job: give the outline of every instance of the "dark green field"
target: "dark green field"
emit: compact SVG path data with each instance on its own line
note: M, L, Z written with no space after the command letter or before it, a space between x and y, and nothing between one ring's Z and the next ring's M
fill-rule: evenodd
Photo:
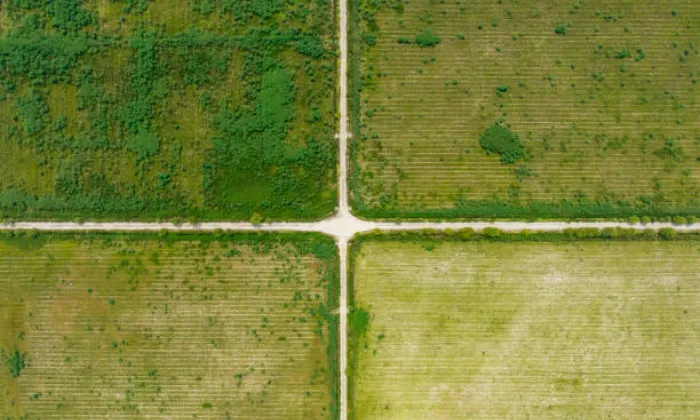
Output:
M0 216L34 218L156 219L176 216L201 219L318 219L332 212L335 204L335 80L335 11L330 1L153 0L4 0L0 4Z

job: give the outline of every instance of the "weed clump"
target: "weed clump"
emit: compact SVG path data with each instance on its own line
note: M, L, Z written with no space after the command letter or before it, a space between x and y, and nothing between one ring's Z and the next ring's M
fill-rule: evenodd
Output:
M524 147L517 135L499 123L494 123L480 136L479 140L480 146L489 153L496 153L500 155L501 162L505 164L511 164L524 157L525 153Z

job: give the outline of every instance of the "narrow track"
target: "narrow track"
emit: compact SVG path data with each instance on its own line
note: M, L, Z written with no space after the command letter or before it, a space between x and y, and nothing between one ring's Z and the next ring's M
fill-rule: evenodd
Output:
M542 231L561 231L568 228L590 228L625 227L638 229L672 227L679 231L700 231L700 223L690 225L676 226L669 223L631 224L619 222L512 222L505 221L493 222L403 222L399 223L368 221L356 218L351 214L348 202L348 172L347 141L350 135L348 131L348 107L347 103L348 91L347 79L348 67L348 21L347 0L339 0L340 42L339 73L339 131L338 135L339 159L339 177L338 182L339 198L337 214L331 218L314 222L293 222L267 223L256 225L243 222L213 222L176 224L168 223L120 222L90 222L82 223L60 222L23 222L0 224L0 230L77 231L103 231L126 232L166 230L180 232L212 232L216 230L249 231L291 231L318 232L333 236L338 244L340 260L340 274L341 292L339 305L340 325L340 367L341 371L340 420L347 420L347 378L345 373L347 364L347 314L348 310L347 267L348 242L356 234L373 230L404 231L427 229L434 229L438 230L470 228L478 231L490 227L513 232L525 230Z

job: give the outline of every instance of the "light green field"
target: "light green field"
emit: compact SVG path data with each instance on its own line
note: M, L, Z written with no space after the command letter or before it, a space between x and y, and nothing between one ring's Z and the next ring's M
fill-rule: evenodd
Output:
M370 323L351 356L351 417L355 419L505 419L509 418L588 419L696 419L700 409L700 242L519 242L515 243L475 242L380 242L368 240L361 245L353 262L355 306L370 312Z
M29 238L0 238L0 411L2 418L19 419L216 418L221 419L336 418L336 319L331 313L337 302L334 245L331 238L316 236L234 236L217 239L191 236L163 238L128 235ZM24 356L24 367L15 378L9 365L15 351Z
M700 77L700 2L684 0L603 1L413 0L409 2L356 0L354 88L362 87L356 98L354 209L369 217L431 216L480 217L603 217L700 213L700 105L697 81ZM480 145L479 136L496 121L506 125L520 138L526 156L511 164L502 164L497 153L488 154ZM414 37L428 29L441 39L435 47L420 47ZM565 34L555 34L556 26L565 27Z

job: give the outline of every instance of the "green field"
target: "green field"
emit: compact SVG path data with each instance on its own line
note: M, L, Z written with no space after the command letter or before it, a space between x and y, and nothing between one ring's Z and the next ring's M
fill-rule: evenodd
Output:
M700 2L684 0L603 1L425 0L353 0L351 93L354 139L353 209L364 217L421 217L586 218L640 216L700 215L700 96L697 83L700 78Z
M700 303L700 242L696 239L669 241L641 240L612 241L596 240L576 241L552 234L535 242L519 236L518 241L419 239L398 235L380 240L364 239L352 249L353 290L351 306L350 418L415 419L500 419L517 418L596 419L695 419L700 409Z
M337 418L337 317L332 312L337 304L337 259L333 239L319 235L227 235L220 236L115 234L12 236L5 234L0 238L0 411L3 419L194 418L319 418Z
M335 207L336 135L335 6L326 0L300 1L198 0L4 0L0 5L0 216L30 218L150 219L180 217L199 219L317 219L330 214Z

